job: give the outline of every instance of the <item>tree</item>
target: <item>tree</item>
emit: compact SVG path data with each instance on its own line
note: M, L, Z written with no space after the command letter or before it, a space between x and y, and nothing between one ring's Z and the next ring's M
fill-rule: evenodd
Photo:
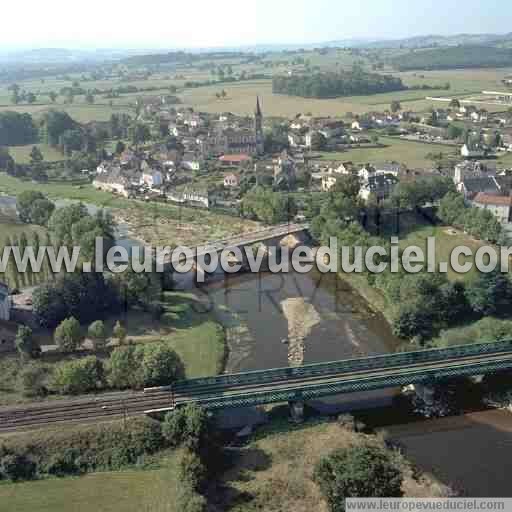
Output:
M205 410L199 406L194 404L189 404L174 411L166 415L162 427L162 434L172 447L179 447L183 446L192 451L197 452L202 444L211 437L213 429L212 424Z
M94 356L90 356L83 358L64 362L59 364L55 369L52 379L52 386L58 393L65 394L81 394L96 390L103 380L103 366L100 360Z
M38 134L36 126L31 115L27 113L21 114L17 112L9 111L0 112L0 146L25 145L35 143L37 140Z
M34 191L25 191L17 196L17 208L20 220L25 223L46 226L55 209L54 203L47 199L42 193Z
M176 352L169 347L162 343L155 343L144 346L141 368L141 373L144 386L148 387L168 385L177 380L184 377L185 374L183 364Z
M119 141L116 143L115 152L118 156L119 155L125 151L126 147L126 145L121 141Z
M450 124L447 130L447 137L450 139L457 139L463 135L464 130L456 125L452 124Z
M53 328L65 319L70 317L74 317L84 324L92 322L107 311L114 312L119 311L119 300L112 285L107 281L101 272L92 272L86 273L77 271L73 273L65 273L52 282L48 282L38 287L33 293L33 309L39 324L48 328Z
M21 325L18 329L15 340L15 345L17 350L22 358L33 358L38 356L42 352L38 344L34 339L32 330L30 327Z
M113 350L110 356L108 367L108 380L111 387L119 389L135 388L139 386L140 379L139 375L140 365L140 361L137 359L138 355L133 344L125 347L118 347Z
M324 135L319 132L315 131L311 134L311 139L310 146L313 151L321 151L325 149L327 142L327 141Z
M55 342L63 352L71 352L76 350L79 348L81 341L81 333L80 324L76 318L72 317L62 321L56 329L54 335Z
M113 335L118 341L118 345L123 345L125 341L127 336L127 332L126 330L119 321L117 321L114 327L113 331Z
M402 109L400 101L396 100L393 100L391 103L390 108L393 113L397 113L398 112Z
M13 158L10 154L7 148L0 147L0 171L5 172L10 175L14 174L16 167L15 162Z
M35 94L31 92L30 92L26 95L26 99L27 103L32 104L36 102L37 98Z
M95 100L94 95L90 92L88 92L85 97L85 100L87 104L93 104Z
M30 153L30 161L32 165L39 164L43 162L44 158L42 153L41 151L37 146L33 146Z
M94 347L95 350L99 350L103 349L106 345L107 338L105 326L103 321L97 320L90 325L88 329L88 334L89 338L93 341Z
M509 314L510 308L510 302L512 299L512 284L508 276L502 273L498 270L488 273L479 273L477 278L472 281L467 288L466 295L469 303L475 312L483 316Z
M149 127L145 124L141 123L136 123L134 127L132 127L131 132L131 139L134 145L137 146L149 140L151 135Z
M334 186L330 190L331 194L331 198L334 198L338 194L354 200L358 197L361 187L359 176L356 174L350 174L346 175L342 175L338 177Z
M45 383L47 371L40 363L33 362L24 365L19 374L18 379L19 385L24 396L29 397L35 397L44 396L47 391Z
M58 96L56 92L52 91L49 94L49 98L51 102L51 103L55 103Z
M369 444L366 444L345 449L338 450L320 460L314 471L314 479L319 486L329 505L331 512L345 512L345 499L352 497L402 497L401 487L403 478L401 471L394 461L392 455L383 448Z
M77 128L77 123L65 112L58 111L53 109L43 114L41 122L41 130L43 141L52 146L56 146L59 144L60 138L65 131Z
M34 477L36 472L36 464L25 456L18 454L5 454L0 461L0 475L4 478L13 481L28 480Z

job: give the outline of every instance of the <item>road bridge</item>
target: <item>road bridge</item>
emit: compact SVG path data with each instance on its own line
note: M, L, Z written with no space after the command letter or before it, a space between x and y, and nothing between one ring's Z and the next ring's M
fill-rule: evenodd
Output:
M310 226L308 223L289 223L267 227L262 229L239 234L220 240L209 242L193 247L189 247L194 256L194 259L214 253L220 253L225 250L244 247L259 243L272 241L276 243L285 238L291 235L297 235L307 232ZM185 259L185 254L174 254L166 259L165 263L173 265L177 265Z

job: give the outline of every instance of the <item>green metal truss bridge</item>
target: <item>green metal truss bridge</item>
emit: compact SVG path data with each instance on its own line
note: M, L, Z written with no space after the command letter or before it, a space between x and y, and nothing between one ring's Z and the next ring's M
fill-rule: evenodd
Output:
M399 353L294 367L280 368L180 381L170 386L146 389L145 394L168 392L172 395L172 405L158 410L168 410L187 403L195 403L209 410L238 408L282 402L301 402L335 395L403 386L413 384L431 385L436 382L456 377L483 375L512 369L512 340L490 343L483 343L445 348Z
M131 391L107 393L101 395L0 407L0 433L15 432L71 423L86 423L115 420L132 416L171 411L180 406L190 403L195 403L211 411L241 408L266 404L289 402L292 406L292 415L301 409L303 402L341 394L404 386L410 384L423 385L427 388L438 382L451 378L489 374L512 369L512 339L493 343L485 343L430 350L391 354L295 367L281 368L180 381L170 386L147 389L143 392Z

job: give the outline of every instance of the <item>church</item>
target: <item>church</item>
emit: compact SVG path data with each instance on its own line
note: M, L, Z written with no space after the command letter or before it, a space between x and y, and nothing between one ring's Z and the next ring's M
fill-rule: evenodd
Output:
M223 155L246 154L252 156L258 156L264 154L263 117L260 102L258 97L256 101L256 105L252 127L246 126L228 127L218 126L207 134L208 136L198 141L200 145L203 156L207 157Z

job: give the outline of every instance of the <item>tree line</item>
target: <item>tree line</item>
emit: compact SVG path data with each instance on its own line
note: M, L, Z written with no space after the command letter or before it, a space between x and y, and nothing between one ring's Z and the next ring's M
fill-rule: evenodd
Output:
M462 68L486 68L507 67L512 66L512 51L511 49L488 46L464 46L447 47L428 50L411 51L396 57L391 60L392 64L401 71L417 70L455 69Z
M344 96L365 95L405 90L406 88L401 79L390 75L383 75L375 73L367 73L358 69L350 72L338 73L329 72L317 73L310 75L284 76L274 76L272 83L273 93L312 98L332 98Z

